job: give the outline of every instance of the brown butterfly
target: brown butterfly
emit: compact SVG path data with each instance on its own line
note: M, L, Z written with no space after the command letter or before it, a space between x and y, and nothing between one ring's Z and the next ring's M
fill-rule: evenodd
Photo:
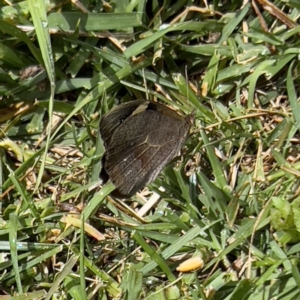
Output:
M100 132L106 149L104 167L105 171L121 195L127 197L131 196L155 179L167 163L178 153L186 139L194 119L194 115L189 115L185 118L179 115L175 111L164 105L159 103L139 100L135 100L124 104L120 104L104 115L100 123Z

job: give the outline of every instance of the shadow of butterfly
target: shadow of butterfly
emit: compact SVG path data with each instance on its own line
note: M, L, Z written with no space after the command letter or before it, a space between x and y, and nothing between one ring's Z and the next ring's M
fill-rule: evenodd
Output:
M136 100L124 104L120 104L104 115L100 123L100 132L106 150L104 160L104 169L110 179L116 187L118 192L121 196L128 197L133 195L155 179L167 163L179 152L189 133L192 124L194 120L194 116L190 115L183 117L177 114L177 112L162 104L154 102Z

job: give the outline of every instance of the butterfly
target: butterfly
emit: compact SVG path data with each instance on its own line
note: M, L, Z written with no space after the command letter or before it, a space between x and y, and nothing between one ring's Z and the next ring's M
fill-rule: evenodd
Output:
M165 166L180 150L188 135L194 119L194 115L189 115L185 117L180 116L177 112L160 103L140 100L134 100L117 106L104 115L100 122L100 133L106 150L104 160L104 169L107 174L121 196L130 197L154 180Z

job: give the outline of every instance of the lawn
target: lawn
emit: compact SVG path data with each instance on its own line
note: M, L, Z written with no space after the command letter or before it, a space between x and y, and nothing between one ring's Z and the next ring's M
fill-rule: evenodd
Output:
M164 1L128 0L101 1L97 0L48 0L3 0L0 6L0 285L0 299L104 299L146 299L259 300L276 299L285 300L300 299L300 157L299 152L300 106L299 102L300 68L300 5L298 0L275 1L193 0ZM116 197L116 188L110 179L103 180L105 144L100 134L100 121L108 111L132 100L141 100L163 104L181 120L188 119L192 122L183 145L178 142L174 157L155 180L129 198ZM170 129L166 122L156 122L157 131L166 132ZM135 129L129 129L130 136L135 137ZM120 171L120 178L128 176Z

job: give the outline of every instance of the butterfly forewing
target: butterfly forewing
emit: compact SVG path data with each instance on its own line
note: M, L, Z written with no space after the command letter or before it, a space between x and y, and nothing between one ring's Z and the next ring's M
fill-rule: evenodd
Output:
M101 120L100 125L100 130L101 136L106 147L108 146L115 130L133 113L137 108L145 103L149 103L147 101L137 100L136 100L119 105L110 110L107 114L105 114Z

